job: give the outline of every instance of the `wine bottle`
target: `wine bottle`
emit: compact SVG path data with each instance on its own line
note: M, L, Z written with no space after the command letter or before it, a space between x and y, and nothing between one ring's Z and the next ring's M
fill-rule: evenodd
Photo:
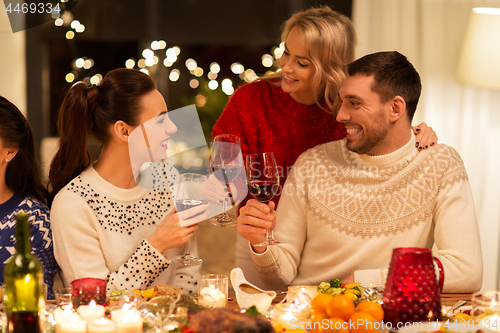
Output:
M5 290L4 301L7 318L7 331L10 333L41 333L41 327L40 314L45 305L43 295L43 272L41 264L35 256L31 254L30 234L30 230L28 222L28 216L23 210L16 215L16 252L9 260L5 267L4 274L4 284Z

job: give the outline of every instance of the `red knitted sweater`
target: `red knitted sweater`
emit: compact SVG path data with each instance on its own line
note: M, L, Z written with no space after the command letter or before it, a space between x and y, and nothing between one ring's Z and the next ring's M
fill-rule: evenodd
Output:
M301 153L315 146L331 141L343 139L346 134L345 127L337 121L333 115L326 112L316 105L309 106L300 104L293 100L289 94L265 81L257 81L240 87L230 98L227 105L213 128L212 137L221 134L235 134L241 138L242 151L244 156L250 153L273 152L281 174L280 182L283 186L289 170ZM276 204L279 199L279 194L273 200Z

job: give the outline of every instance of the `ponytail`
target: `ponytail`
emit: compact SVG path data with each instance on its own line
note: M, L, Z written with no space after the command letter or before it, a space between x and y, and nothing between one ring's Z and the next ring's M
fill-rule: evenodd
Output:
M88 88L85 83L79 82L72 86L66 95L60 108L58 120L58 129L60 137L59 142L59 148L51 163L49 175L49 186L51 198L71 180L84 170L88 166L91 161L87 147L87 139L92 129L93 124L92 115L95 111L98 98L98 90L96 86Z
M61 106L58 121L58 129L60 134L59 149L51 163L49 177L50 199L54 197L69 181L77 176L92 162L87 147L87 140L90 134L103 146L111 139L110 127L115 123L120 120L131 126L139 126L140 106L140 99L146 94L156 89L156 85L149 75L136 70L121 68L110 71L103 79L100 86L87 87L83 82L75 84L67 93Z

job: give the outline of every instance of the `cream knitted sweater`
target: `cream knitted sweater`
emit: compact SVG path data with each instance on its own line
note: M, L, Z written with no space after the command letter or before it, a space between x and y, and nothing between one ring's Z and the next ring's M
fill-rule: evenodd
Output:
M158 283L175 285L191 292L196 292L196 280L200 266L178 266L169 259L184 252L184 247L176 248L160 253L145 240L152 234L163 219L174 207L169 191L159 190L149 190L138 186L132 189L121 189L107 182L97 173L93 167L89 167L73 180L56 195L51 210L51 220L53 232L55 258L62 270L65 285L78 278L91 277L108 279L108 291L126 289L148 289ZM192 241L191 253L197 255L196 242Z
M480 290L482 283L482 259L479 234L470 187L463 163L458 153L451 147L441 144L419 153L415 147L415 140L412 134L410 142L395 152L381 156L360 155L347 150L345 140L330 142L308 150L299 157L284 187L277 213L277 222L273 236L283 244L268 247L262 255L252 251L252 262L261 280L268 288L283 289L289 285L312 285L335 278L345 279L355 272L355 279L363 285L383 285L394 247L419 247L432 248L434 243L438 250L438 256L444 267L445 276L443 292L464 293Z

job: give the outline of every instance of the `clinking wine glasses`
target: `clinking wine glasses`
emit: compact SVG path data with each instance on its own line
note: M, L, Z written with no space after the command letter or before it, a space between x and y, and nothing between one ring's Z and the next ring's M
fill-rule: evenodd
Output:
M186 173L181 175L177 189L175 199L175 205L178 212L184 211L194 207L207 204L207 202L204 197L204 188L207 177L200 174L190 173ZM191 265L197 265L202 263L202 259L192 255L190 252L190 245L191 239L189 239L186 245L185 253L171 259L178 263L180 263L186 266ZM193 219L205 212L202 212L190 217L186 221Z
M265 153L253 154L246 155L246 166L248 189L251 196L261 202L268 202L272 199L279 189L279 174L273 152L263 152ZM266 240L263 242L253 246L267 246L281 243L273 238L272 230L267 229Z
M230 186L231 182L237 178L243 167L243 162L240 139L238 136L229 134L223 134L215 137L212 148L211 161L211 166L214 176L226 187L228 192L231 192ZM210 222L215 225L224 227L237 225L237 218L235 215L227 213L227 201L223 200L223 213L215 216L210 219ZM234 197L230 196L232 203L234 203Z

